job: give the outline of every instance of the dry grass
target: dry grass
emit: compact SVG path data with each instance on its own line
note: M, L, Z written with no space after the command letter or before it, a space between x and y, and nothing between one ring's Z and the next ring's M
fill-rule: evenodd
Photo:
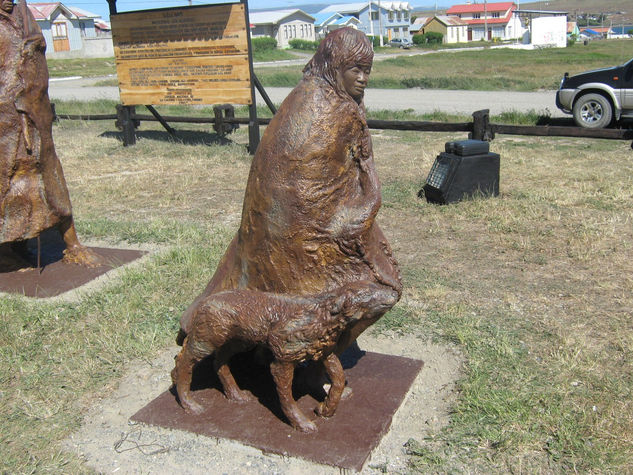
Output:
M501 136L492 143L492 150L502 155L501 196L493 199L473 199L440 208L416 197L436 156L446 141L466 138L462 135L374 131L374 151L383 186L383 207L378 218L404 270L406 291L401 304L378 324L375 331L413 332L423 340L429 336L458 344L468 359L451 426L410 448L412 469L421 471L538 472L625 472L632 466L633 326L630 319L633 308L633 153L628 142ZM194 144L192 139L212 141L207 132L189 133L185 144L171 143L155 125L143 124L138 146L122 148L112 124L62 122L55 130L56 145L66 173L78 226L83 238L165 244L173 250L142 269L127 275L121 285L105 288L75 306L30 303L4 296L0 303L4 323L0 328L3 358L1 403L4 471L84 472L79 460L60 452L60 441L76 427L89 401L116 381L126 361L134 357L150 357L172 340L181 310L204 285L237 225L250 159L245 151L246 129L240 129L231 145ZM55 388L55 404L41 394L43 388ZM68 378L72 371L80 371L81 378Z

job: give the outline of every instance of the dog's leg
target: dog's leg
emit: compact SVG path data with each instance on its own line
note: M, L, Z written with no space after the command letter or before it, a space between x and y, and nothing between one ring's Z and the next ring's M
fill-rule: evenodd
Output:
M313 432L317 430L317 426L302 413L292 395L292 384L295 366L291 363L287 362L281 362L276 360L271 363L270 369L277 389L280 402L281 408L293 427L304 432Z
M332 383L327 396L324 401L320 403L316 410L318 415L324 417L331 417L334 413L339 403L345 387L345 378L343 369L339 359L334 353L332 353L322 362Z
M182 406L187 413L199 414L203 412L204 408L194 400L190 392L190 388L191 384L193 367L198 360L192 355L189 346L189 338L186 338L181 351L176 358L175 368L172 372L172 379L176 386L178 397Z
M228 363L232 355L236 353L235 349L231 348L230 344L222 347L215 352L214 367L223 387L225 396L231 401L244 402L253 400L253 396L251 396L249 392L240 390L232 374Z

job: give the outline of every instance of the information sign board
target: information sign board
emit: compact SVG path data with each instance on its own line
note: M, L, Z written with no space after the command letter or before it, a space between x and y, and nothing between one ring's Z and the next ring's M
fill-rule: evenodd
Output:
M121 101L124 105L215 104L252 104L245 6L240 3L127 12L110 15Z

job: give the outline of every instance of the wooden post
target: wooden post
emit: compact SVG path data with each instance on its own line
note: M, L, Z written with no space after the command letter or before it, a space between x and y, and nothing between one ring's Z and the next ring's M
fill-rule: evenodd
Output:
M246 32L248 48L249 67L251 82L251 103L249 106L249 145L248 149L250 154L254 155L259 144L260 136L259 124L257 118L257 111L255 89L255 77L253 67L252 46L251 42L249 13L248 0L241 0L241 2L244 6L245 10Z
M485 109L483 110L476 111L472 114L473 118L473 131L469 134L469 138L476 140L486 141L491 142L494 138L494 133L490 124L489 115L489 109Z
M123 132L123 146L135 145L136 141L135 131L136 125L133 119L135 112L135 106L125 106L121 104L117 104L116 108L117 112L117 119L115 124L117 128Z

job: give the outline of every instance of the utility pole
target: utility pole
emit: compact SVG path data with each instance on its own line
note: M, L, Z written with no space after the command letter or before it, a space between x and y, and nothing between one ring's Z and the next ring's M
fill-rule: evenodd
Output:
M485 41L488 41L489 39L487 21L487 0L484 0L484 30L485 28L484 37Z
M370 34L372 37L373 40L374 32L374 28L372 14L372 0L368 0L368 10L370 26Z
M384 46L383 41L383 34L382 19L381 4L380 0L378 0L378 7L379 27L379 34L380 38L379 39L379 43L381 47Z

